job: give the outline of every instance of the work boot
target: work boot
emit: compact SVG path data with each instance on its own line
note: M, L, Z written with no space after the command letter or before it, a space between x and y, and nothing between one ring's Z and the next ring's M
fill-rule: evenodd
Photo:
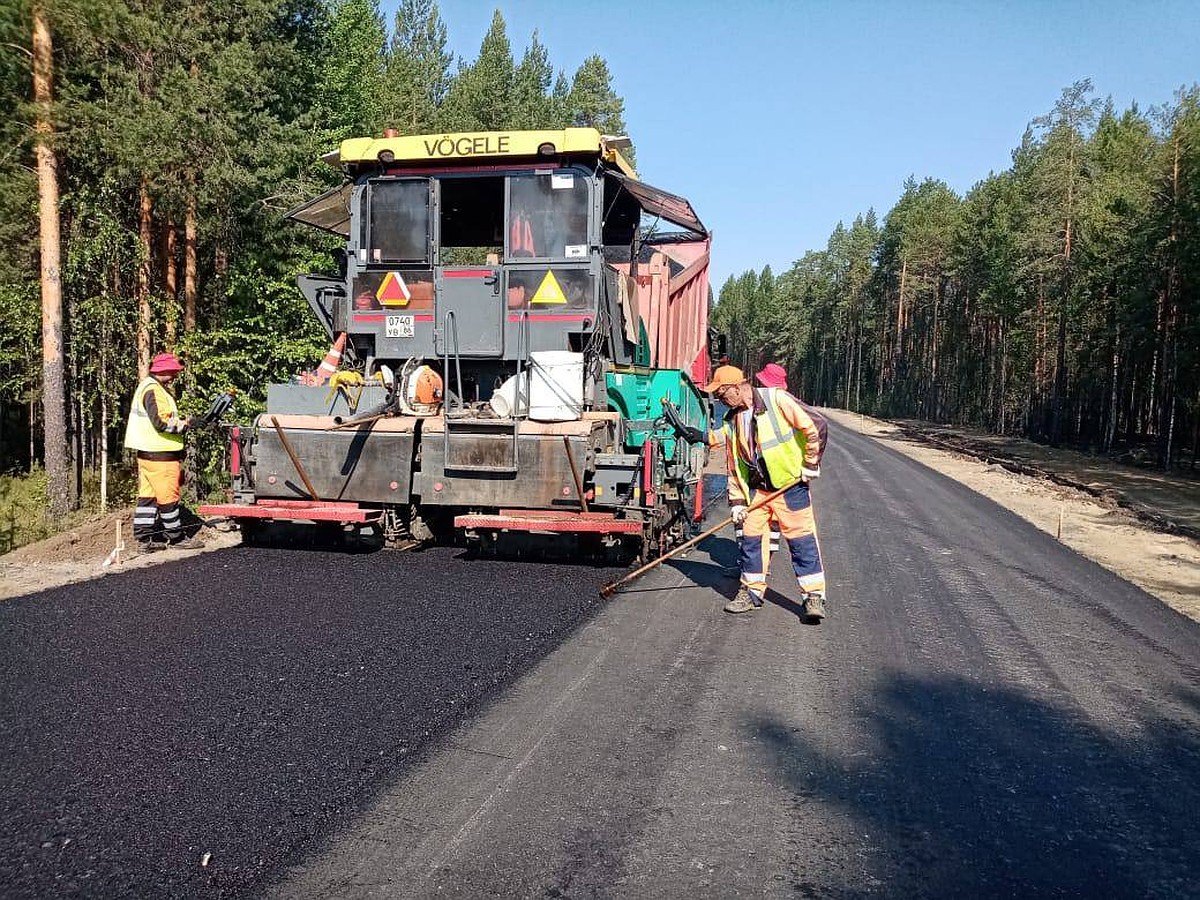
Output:
M147 554L159 551L165 550L167 545L163 542L149 541L138 541L137 548L139 554Z
M747 589L743 587L738 592L734 598L725 604L723 608L725 612L737 614L752 611L762 606L762 602L761 598L755 598Z
M806 595L803 606L803 610L806 617L819 623L826 615L824 599L823 595L816 593L810 593Z
M197 537L186 537L178 541L170 544L172 549L191 550L197 550L205 547L205 543Z

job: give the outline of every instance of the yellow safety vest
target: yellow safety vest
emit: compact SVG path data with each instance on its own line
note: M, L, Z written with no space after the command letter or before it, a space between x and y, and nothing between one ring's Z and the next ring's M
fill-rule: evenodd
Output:
M758 451L762 457L770 480L776 488L785 487L801 477L804 466L807 443L807 436L804 431L791 428L778 406L779 388L754 389L766 408L763 413L753 416L753 425L757 437ZM753 461L744 459L741 450L741 441L735 441L739 445L733 448L736 476L748 499L751 495L750 484Z
M124 442L126 448L141 451L163 452L168 451L183 451L185 443L183 435L178 433L163 433L156 430L145 408L144 399L147 391L154 391L156 403L160 416L168 419L179 414L173 398L153 376L149 376L140 383L135 391L128 419Z
M800 478L804 467L807 443L807 435L803 431L792 428L787 422L778 406L779 389L775 388L760 389L766 408L765 413L756 417L759 451L763 457L770 480L779 489Z

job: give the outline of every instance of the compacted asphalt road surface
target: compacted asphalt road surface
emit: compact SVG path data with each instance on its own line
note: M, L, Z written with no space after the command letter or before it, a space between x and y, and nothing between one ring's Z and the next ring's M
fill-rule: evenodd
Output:
M0 893L6 896L615 896L1180 897L1200 894L1200 627L988 501L874 440L835 426L814 496L830 585L830 618L818 627L800 621L786 558L775 559L768 607L736 618L719 609L734 589L732 535L717 536L605 604L595 592L615 571L548 564L464 560L453 550L355 555L250 548L219 552L0 604Z

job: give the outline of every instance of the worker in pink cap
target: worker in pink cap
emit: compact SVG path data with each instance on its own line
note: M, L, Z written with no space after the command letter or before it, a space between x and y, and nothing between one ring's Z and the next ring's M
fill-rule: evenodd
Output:
M787 390L788 386L787 374L783 367L775 363L768 363L754 376L759 385L765 388L776 388Z
M183 435L190 425L190 419L180 417L175 400L167 388L183 370L183 365L173 353L160 353L153 358L147 376L137 385L130 408L124 442L126 447L136 452L139 477L138 494L133 523L134 535L142 552L161 550L169 545L181 549L197 549L204 546L203 541L186 535L181 522L180 489L182 478L182 464L185 454Z

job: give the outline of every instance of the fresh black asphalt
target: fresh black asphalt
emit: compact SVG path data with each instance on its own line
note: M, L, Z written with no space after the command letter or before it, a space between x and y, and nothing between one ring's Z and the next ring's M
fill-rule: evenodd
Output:
M372 795L409 766L411 760L554 646L599 608L598 588L616 571L564 565L463 559L457 550L365 554L238 548L65 587L0 604L0 897L236 896L252 892L315 841L348 822Z

